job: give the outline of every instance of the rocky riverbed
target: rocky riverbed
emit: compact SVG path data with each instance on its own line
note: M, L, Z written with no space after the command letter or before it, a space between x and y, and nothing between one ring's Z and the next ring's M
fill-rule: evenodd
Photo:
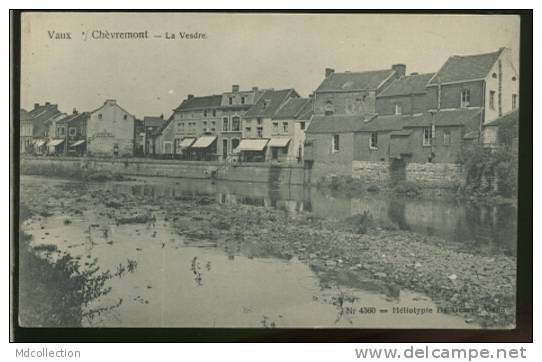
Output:
M371 221L370 215L361 215L346 219L320 218L307 214L292 215L280 210L244 205L223 205L206 196L188 195L170 195L115 193L80 183L68 182L54 187L34 184L21 194L21 201L32 209L33 214L45 217L53 212L64 212L68 223L71 217L92 211L100 218L118 224L150 224L161 222L172 224L186 244L224 249L227 253L242 253L250 258L269 257L284 259L298 258L318 274L323 284L338 284L350 287L377 290L391 300L399 297L402 291L420 292L432 298L441 311L461 316L469 323L492 328L511 328L515 322L515 295L516 257L495 253L485 253L462 243L454 243L405 231L400 231Z

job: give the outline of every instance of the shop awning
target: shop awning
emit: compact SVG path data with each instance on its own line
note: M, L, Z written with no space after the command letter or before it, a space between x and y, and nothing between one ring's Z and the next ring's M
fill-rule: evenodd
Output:
M178 145L178 147L182 148L186 148L191 146L194 142L197 139L195 138L185 138L181 140L181 141Z
M237 146L236 151L262 151L266 146L269 140L267 139L242 139L238 147Z
M86 140L79 140L77 141L70 146L71 147L76 147L84 143L85 143Z
M271 138L268 145L270 147L286 147L290 141L292 139L288 138Z
M48 144L48 146L53 147L55 147L59 145L64 142L64 139L57 139L50 141Z
M44 145L45 143L45 141L43 140L39 140L37 141L36 141L34 145L37 147L40 147Z
M216 139L218 137L214 136L201 136L203 137L199 137L190 147L193 149L195 148L199 148L201 149L209 147Z

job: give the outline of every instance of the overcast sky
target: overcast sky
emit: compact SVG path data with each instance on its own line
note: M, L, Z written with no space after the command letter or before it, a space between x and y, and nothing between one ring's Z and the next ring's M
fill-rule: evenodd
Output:
M59 104L61 111L71 112L73 106L82 111L93 110L110 98L116 99L121 106L139 117L164 113L166 117L190 93L197 95L219 94L231 90L231 84L239 84L243 90L255 86L278 89L292 87L305 97L322 82L325 67L355 71L386 69L397 63L406 63L408 72L435 72L450 55L463 55L494 51L503 46L511 48L516 60L519 52L519 16L372 15L358 14L325 15L311 14L256 14L84 13L23 13L22 26L21 100L23 108L30 109L34 103L48 101ZM149 40L84 40L82 32L105 29L111 32L148 31ZM180 31L206 33L207 39L181 40L178 35ZM50 40L48 31L71 32L71 40ZM165 32L176 33L177 39L154 38L155 33L164 36Z

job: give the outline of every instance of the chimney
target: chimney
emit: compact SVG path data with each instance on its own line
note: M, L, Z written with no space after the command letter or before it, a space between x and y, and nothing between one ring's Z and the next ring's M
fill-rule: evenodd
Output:
M395 71L396 78L399 79L404 77L406 73L406 65L404 64L396 64L392 65L392 69Z
M329 76L335 72L336 71L332 68L325 68L325 78L329 77Z
M112 106L116 104L116 100L114 99L109 99L105 101L104 104L104 105L108 105Z
M412 76L419 75L419 73L417 72L412 72L410 75Z
M46 101L48 102L45 102L45 105L48 106L50 105L50 102Z
M257 86L253 86L255 87L252 87L252 91L257 92L259 88Z
M38 109L40 105L38 104L40 103L34 103L34 109Z
M188 94L187 97L188 100L192 99L193 97L194 99L194 95L192 94Z
M78 114L78 112L76 108L74 106L73 110L73 114L76 115Z
M235 93L239 92L239 85L232 85L232 92Z

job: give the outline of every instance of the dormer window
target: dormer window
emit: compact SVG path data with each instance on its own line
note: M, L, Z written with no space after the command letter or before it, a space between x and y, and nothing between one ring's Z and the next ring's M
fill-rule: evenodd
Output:
M395 103L395 115L401 115L402 113L402 108L400 103Z
M263 108L266 109L269 105L271 101L270 99L265 99L263 103Z
M470 90L468 89L464 89L461 91L461 95L460 104L461 108L465 108L469 107L470 103Z
M497 79L498 75L497 77L497 73L493 73L492 76L493 79Z

